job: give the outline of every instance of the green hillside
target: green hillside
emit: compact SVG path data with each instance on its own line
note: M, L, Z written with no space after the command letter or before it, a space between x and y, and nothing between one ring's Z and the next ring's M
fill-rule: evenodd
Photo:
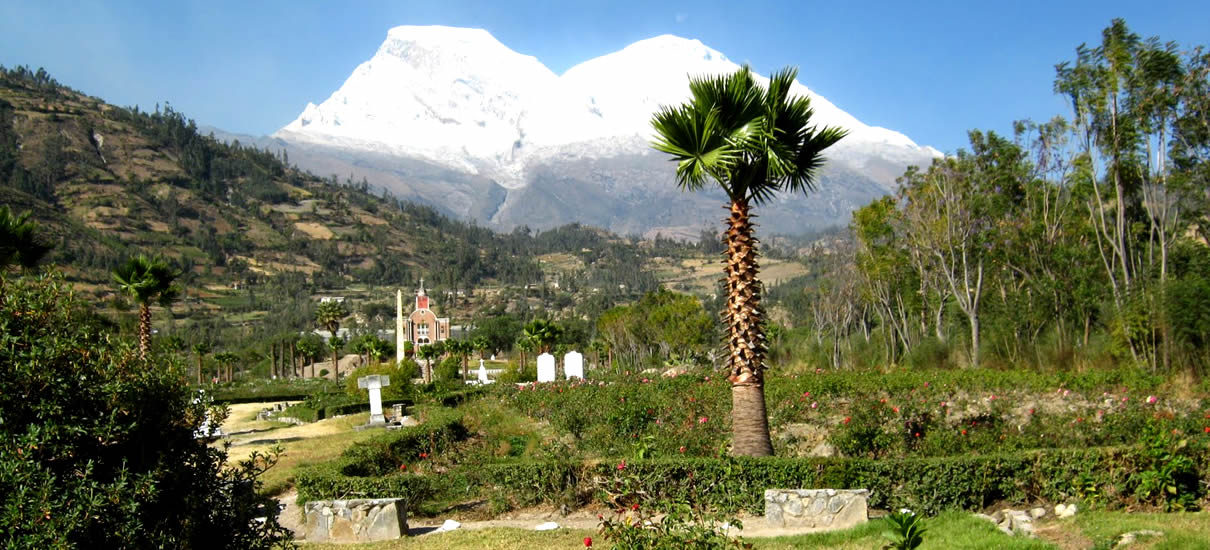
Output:
M395 288L412 289L422 276L443 313L465 322L484 311L509 312L525 318L537 315L586 318L658 287L658 278L685 259L712 257L713 249L661 239L651 242L575 225L535 233L523 227L506 235L448 218L431 208L377 193L364 181L317 176L291 167L286 154L224 142L199 134L194 122L167 104L147 110L114 106L60 84L42 70L0 69L0 203L34 215L46 240L56 246L47 261L63 270L76 287L120 322L131 323L130 305L114 293L109 274L123 259L138 253L162 255L180 271L184 295L169 311L156 313L157 330L178 333L186 343L199 339L246 342L313 327L312 312L316 295L335 294L353 297L351 312L363 328L389 328Z

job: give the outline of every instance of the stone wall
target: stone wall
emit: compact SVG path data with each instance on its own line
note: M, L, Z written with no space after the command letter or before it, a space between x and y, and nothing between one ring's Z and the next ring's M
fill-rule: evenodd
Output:
M307 502L305 506L306 530L305 538L309 542L363 542L396 539L408 534L406 505L402 499L388 498L384 499L362 499Z
M865 489L849 490L819 489L800 490L786 489L771 489L765 491L765 515L767 523L774 527L821 529L844 529L866 522L868 518L868 503L869 491Z

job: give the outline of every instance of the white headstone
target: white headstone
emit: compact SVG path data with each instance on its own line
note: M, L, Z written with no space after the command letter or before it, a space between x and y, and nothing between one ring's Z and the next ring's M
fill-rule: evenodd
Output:
M370 405L370 415L369 424L385 424L386 422L382 407L381 388L385 387L390 385L390 380L388 375L371 375L358 378L358 387L362 389L367 389L369 393Z
M564 370L566 379L579 378L584 380L583 362L583 358L582 354L576 351L571 351L564 355Z
M479 363L478 376L478 380L479 384L490 384L491 380L488 379L488 375L487 370L485 367L483 359L479 359Z
M537 357L537 382L554 382L556 378L555 358L549 353L543 353Z

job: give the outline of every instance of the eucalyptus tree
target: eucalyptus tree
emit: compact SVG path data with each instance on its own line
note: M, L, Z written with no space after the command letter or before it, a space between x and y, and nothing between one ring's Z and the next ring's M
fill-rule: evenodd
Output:
M651 121L657 135L653 148L671 155L676 163L677 184L684 190L697 191L714 181L729 198L724 269L727 303L723 316L727 325L728 365L732 387L733 454L763 456L772 455L764 393L765 339L762 328L764 313L760 303L762 286L758 278L758 252L751 210L783 192L808 192L816 187L818 172L824 162L823 151L844 137L846 131L836 128L820 128L812 122L814 112L806 96L790 97L797 71L789 67L772 75L767 86L761 86L746 65L731 75L690 78L691 100L679 106L662 106Z
M152 319L150 307L153 302L166 307L180 294L180 288L173 283L179 274L160 258L152 258L142 255L131 258L114 270L112 277L119 291L133 298L139 305L139 315L138 332L140 356L145 359L150 349L150 340Z

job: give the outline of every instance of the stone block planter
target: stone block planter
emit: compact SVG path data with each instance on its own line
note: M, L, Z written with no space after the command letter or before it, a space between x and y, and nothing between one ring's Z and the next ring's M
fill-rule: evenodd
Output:
M396 539L408 533L406 504L402 499L394 498L366 499L315 501L305 503L306 537L307 542L364 542Z
M771 527L800 528L817 530L826 529L843 529L855 526L868 521L868 503L869 491L865 489L847 490L821 489L771 489L765 491L765 519Z

